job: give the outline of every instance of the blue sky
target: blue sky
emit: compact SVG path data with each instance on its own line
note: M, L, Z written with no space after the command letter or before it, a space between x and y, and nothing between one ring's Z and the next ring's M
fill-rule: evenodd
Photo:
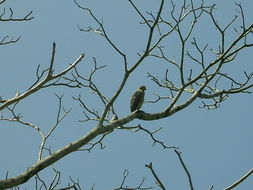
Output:
M55 71L59 72L85 52L86 56L78 68L86 76L93 67L91 58L96 57L98 65L108 65L96 73L94 80L103 93L108 97L112 96L120 83L124 69L122 59L102 37L93 33L86 33L78 31L78 26L84 28L96 25L89 15L77 7L73 1L48 0L38 1L25 0L21 2L16 2L10 0L1 6L7 8L12 7L15 17L21 16L32 10L34 19L28 22L13 23L1 23L1 37L8 35L15 37L21 35L21 39L15 44L0 47L1 53L0 95L4 98L10 98L14 96L16 91L24 92L36 79L35 71L39 63L44 70L49 65L53 42L56 42ZM251 94L232 95L215 110L199 109L202 101L198 100L185 109L168 118L151 122L136 120L132 121L129 126L140 124L151 131L162 127L161 131L155 135L166 144L180 147L183 158L191 174L195 189L207 189L213 185L215 190L222 189L231 184L252 168L253 153L252 148L252 115L253 103ZM173 150L165 150L159 145L152 146L153 142L150 137L142 132L134 133L129 131L115 130L112 134L108 135L102 143L107 147L101 150L96 146L90 153L81 151L70 154L55 164L55 168L62 172L62 186L67 185L68 177L78 178L83 189L90 189L94 183L96 189L113 189L119 186L122 180L122 174L126 168L130 171L126 183L130 187L138 185L143 176L147 176L144 187L155 186L155 181L150 172L144 165L152 162L154 167L167 189L189 189L186 176ZM46 134L54 123L57 111L58 101L54 93L63 94L63 106L72 110L48 140L47 145L53 152L79 138L95 126L94 122L80 123L83 118L82 111L77 102L71 98L81 94L87 104L102 113L102 104L86 89L69 89L64 87L43 89L20 102L17 108L17 112L21 113L24 120L39 126ZM118 47L128 55L128 61L131 66L138 58L137 53L141 53L144 48L147 37L147 28L139 23L141 19L127 1L112 0L108 1L86 1L80 0L80 4L91 9L98 18L103 18L105 28L109 36ZM19 124L0 121L0 178L3 179L8 170L10 176L16 176L36 162L40 143L39 135L32 129ZM138 68L129 79L122 93L118 98L114 106L120 118L129 114L129 103L131 95L137 87L143 84L147 86L146 100L155 99L153 93L160 93L165 96L167 92L160 89L147 77L147 71L162 78L165 69L171 67L156 59L149 59ZM202 47L207 43L213 48L219 39L217 31L210 23L210 19L203 17L192 36L197 38ZM251 64L252 49L246 49L229 66L225 66L226 72L240 80L244 70L250 73L253 69ZM233 2L211 0L206 3L216 3L215 15L220 24L228 23L238 9ZM176 35L167 41L167 51L170 57L178 61L180 52ZM158 7L158 1L149 0L144 3L137 0L135 2L142 12L151 11L155 13ZM246 25L252 24L253 15L251 9L253 2L245 0L241 1L245 12ZM168 102L164 101L158 105L145 103L142 109L147 112L156 112L165 108ZM253 187L252 175L248 180L239 186L237 190L247 190ZM43 179L50 181L52 174L52 167L40 172ZM30 189L34 188L34 178L20 187ZM231 28L227 36L228 44L236 36ZM7 111L3 111L4 116L9 116ZM173 69L170 73L174 78ZM210 54L209 59L215 58Z

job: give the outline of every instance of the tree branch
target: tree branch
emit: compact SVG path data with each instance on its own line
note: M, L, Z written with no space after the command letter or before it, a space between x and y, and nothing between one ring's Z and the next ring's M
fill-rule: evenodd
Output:
M150 169L151 172L155 178L158 185L162 190L166 190L166 189L161 181L155 172L152 166L152 161L150 164L146 164L145 166Z
M233 189L243 182L245 180L251 175L253 174L253 169L250 170L243 176L237 181L228 187L223 190L229 190Z
M21 94L20 95L4 101L4 102L0 107L0 111L12 104L21 100L38 91L45 87L46 84L51 81L60 77L61 77L71 70L84 58L84 54L81 54L80 57L75 60L69 67L57 74L53 75L52 73L53 69L52 69L54 62L55 47L55 43L54 42L53 46L51 62L49 67L49 71L47 75L44 79L39 82L39 80L37 80L38 82L36 83L31 87L25 93Z
M184 170L187 175L188 181L189 181L189 185L191 190L195 190L194 189L190 173L187 168L181 156L181 152L180 152L176 150L173 151L175 151L177 155Z

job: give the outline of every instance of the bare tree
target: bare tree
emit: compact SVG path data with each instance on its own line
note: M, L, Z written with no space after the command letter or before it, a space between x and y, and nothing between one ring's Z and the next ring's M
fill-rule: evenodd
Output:
M161 128L151 131L139 125L135 126L125 126L135 119L150 121L169 117L191 105L196 99L201 99L201 108L215 109L232 94L250 93L249 89L253 87L252 79L253 74L245 71L242 76L245 80L239 81L223 69L224 65L232 64L242 51L253 46L252 38L253 28L253 23L246 24L242 4L235 4L239 13L226 24L219 24L215 15L216 4L206 4L204 0L195 2L191 0L184 0L177 4L172 0L168 1L160 0L158 9L156 13L148 12L144 14L132 0L128 1L130 6L134 9L142 20L140 24L148 30L147 40L143 47L143 52L138 54L139 58L135 63L130 63L127 54L116 45L108 34L102 20L90 9L75 0L75 4L80 10L88 13L94 21L96 27L91 26L87 28L79 27L80 32L94 32L103 37L122 58L122 64L123 76L117 89L112 97L107 97L94 81L94 74L106 66L99 66L94 57L93 63L94 67L88 76L84 76L78 66L84 58L84 53L78 57L66 68L56 74L54 69L57 44L53 43L51 60L46 69L41 70L40 65L37 67L35 80L24 93L18 93L13 97L6 99L2 98L0 102L1 121L13 122L30 127L38 132L41 139L41 143L38 155L38 161L31 166L27 170L15 177L9 178L7 174L5 179L0 181L0 189L13 188L28 181L33 176L36 180L36 189L57 189L60 181L60 172L54 169L54 176L50 184L46 184L43 179L39 176L39 172L50 166L66 156L76 151L83 150L89 151L98 144L103 149L103 139L115 130L143 131L149 136L155 144L159 144L165 149L173 149L188 178L190 190L194 189L191 176L176 146L168 146L153 135ZM88 88L92 94L98 98L104 109L97 111L83 100L81 95L72 98L79 103L85 117L84 122L92 121L96 123L91 131L53 153L46 145L48 139L60 123L70 111L62 108L62 97L56 94L59 104L55 122L49 131L45 133L37 126L22 119L22 115L18 114L15 109L19 102L42 89L53 87ZM147 75L149 79L153 81L156 86L169 92L171 96L164 96L155 92L156 99L145 102L155 104L164 100L164 108L155 113L148 113L138 110L120 118L114 103L122 92L130 76L135 74L135 70L149 58L156 59L168 64L168 69L159 77L154 76L151 71ZM218 32L219 42L211 47L206 43L195 38L194 31L199 27L198 23L204 16L209 18L210 22ZM171 58L167 51L166 40L177 35L179 40L180 54L175 60ZM137 189L141 190L155 188L144 186L144 179L136 186L130 187L125 185L125 181L128 175L127 169L123 175L123 179L117 190L124 189ZM32 19L31 12L22 18L14 18L12 9L10 9L10 16L6 18L5 8L0 17L0 21L27 21ZM166 189L151 163L146 165L156 180L158 187L164 190ZM252 169L233 184L229 186L224 190L233 189L253 173ZM71 178L68 186L60 189L81 189L79 182ZM20 37L14 39L7 36L1 40L1 45L16 43ZM176 71L177 77L172 77L168 74L171 68ZM11 116L6 118L3 113L7 113ZM50 155L43 157L45 151ZM164 10L170 8L169 13ZM233 30L233 36L229 36Z

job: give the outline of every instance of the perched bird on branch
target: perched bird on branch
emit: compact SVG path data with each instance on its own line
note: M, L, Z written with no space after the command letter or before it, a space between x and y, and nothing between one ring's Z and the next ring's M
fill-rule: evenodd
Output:
M135 110L139 110L143 104L144 100L145 93L146 87L144 86L140 86L135 92L132 96L130 104L130 108L131 112L134 112Z

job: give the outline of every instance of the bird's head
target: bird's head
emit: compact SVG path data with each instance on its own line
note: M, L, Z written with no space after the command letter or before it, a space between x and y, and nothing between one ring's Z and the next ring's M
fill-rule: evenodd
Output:
M140 86L139 89L142 89L140 90L145 91L146 89L146 87L144 86Z

